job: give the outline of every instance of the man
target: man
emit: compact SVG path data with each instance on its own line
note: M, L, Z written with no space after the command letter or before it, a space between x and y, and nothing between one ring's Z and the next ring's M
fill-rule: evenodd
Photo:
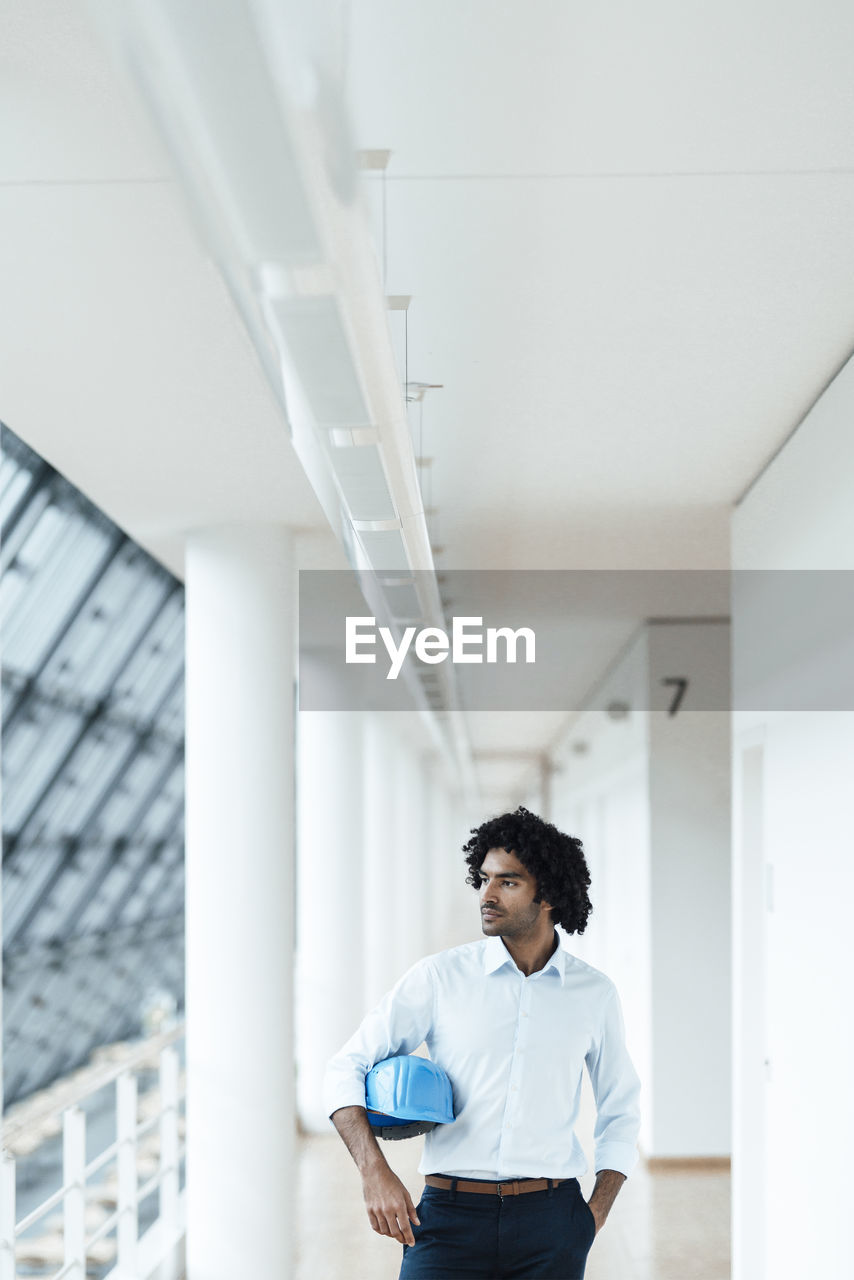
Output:
M610 979L561 948L554 926L581 934L590 915L589 874L580 842L522 808L477 827L464 847L469 883L479 890L483 939L423 959L402 978L330 1063L325 1084L329 1113L361 1172L368 1218L374 1230L405 1245L400 1280L455 1280L462 1278L581 1280L590 1247L636 1159L639 1082L625 1049L619 1001ZM364 1075L379 1059L415 1051L422 1042L453 1083L455 1120L427 1133L420 1169L427 1181L417 1212L405 1186L390 1169L371 1130L364 1105ZM587 1166L574 1130L585 1063L596 1099L596 1185L587 1204L577 1183Z

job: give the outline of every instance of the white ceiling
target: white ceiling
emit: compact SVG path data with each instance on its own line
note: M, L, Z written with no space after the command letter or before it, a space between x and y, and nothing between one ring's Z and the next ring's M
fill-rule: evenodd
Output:
M730 506L808 407L854 343L854 141L853 10L841 4L580 3L540 0L535 5L367 0L351 7L348 87L360 145L393 151L385 182L388 292L412 294L409 316L410 376L443 385L424 405L425 451L437 455L432 482L450 567L726 566Z
M726 568L732 505L800 419L854 345L854 74L854 10L844 3L622 3L434 1L362 0L350 9L348 87L359 145L392 150L385 178L373 178L368 193L378 237L385 240L388 292L413 295L407 318L410 378L444 385L424 401L423 450L434 457L429 479L440 565L449 567ZM522 759L560 734L561 717L470 715L482 784L497 796L536 779L536 764ZM574 675L588 654L569 662Z
M2 63L0 129L0 289L4 303L0 317L0 417L146 547L183 577L183 535L189 529L230 522L279 521L306 533L304 563L345 567L310 485L289 443L287 427L221 277L203 250L163 149L112 64L81 4L55 0L7 0L2 9Z
M357 0L348 7L348 86L359 132L372 134L372 145L392 147L402 173L454 176L481 174L519 175L708 173L850 169L852 153L854 13L845 0L720 0L713 6L697 0L602 0L594 6L583 0L464 0Z
M423 451L434 458L427 483L440 565L451 567L726 567L732 504L803 414L854 344L854 8L837 0L717 3L458 0L320 0L346 49L346 82L357 145L393 151L386 179L367 178L364 193L378 229L385 195L386 290L413 296L408 316L409 378L444 385L423 402ZM5 0L0 77L0 416L150 549L180 572L182 533L201 524L257 519L283 521L305 532L303 563L343 565L252 347L219 276L202 250L166 158L142 111L122 86L80 0ZM550 718L479 716L469 720L475 749L527 754L482 764L484 787L505 790L560 727Z

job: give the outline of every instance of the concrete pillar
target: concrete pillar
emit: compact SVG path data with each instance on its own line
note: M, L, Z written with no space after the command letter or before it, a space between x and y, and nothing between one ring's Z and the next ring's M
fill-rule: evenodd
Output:
M202 531L188 536L186 551L187 735L186 959L187 969L187 1280L234 1280L234 1276L291 1276L290 1244L294 1119L292 1024L294 868L293 864L294 592L289 534L283 527L242 526Z
M467 885L465 879L467 871L462 850L472 830L489 816L489 810L482 805L467 806L460 792L445 791L445 879L448 904L447 922L448 940L445 945L455 945L480 937L482 933L477 891Z
M395 953L398 972L403 972L432 949L429 941L430 897L430 880L433 873L428 853L425 770L421 754L407 741L401 741L396 755L394 811L395 831L394 875L396 908L394 922Z
M449 859L448 840L447 797L438 766L435 762L426 775L426 859L431 871L427 887L428 900L427 934L429 941L429 950L433 952L452 944L446 935L450 905L447 869Z
M351 1034L363 1016L365 936L362 903L364 877L363 856L363 749L364 727L360 712L300 712L298 724L297 812L297 960L296 1013L298 1110L303 1127L312 1132L327 1132L330 1126L322 1101L322 1079L327 1060Z
M451 793L445 773L438 764L434 772L434 785L430 818L430 861L435 870L432 909L432 945L435 950L455 946L479 937L481 933L477 893L465 883L466 869L462 848L469 834L469 825L464 818L459 800Z
M362 908L364 924L364 1007L371 1008L398 977L396 947L396 886L397 866L395 805L396 801L394 745L385 719L378 713L368 713L365 722L364 751L364 870L362 894Z

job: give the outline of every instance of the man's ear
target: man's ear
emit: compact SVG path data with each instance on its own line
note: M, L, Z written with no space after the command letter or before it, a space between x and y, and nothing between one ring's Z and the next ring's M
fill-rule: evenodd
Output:
M552 905L543 898L541 898L539 904L541 910L550 911L552 910Z

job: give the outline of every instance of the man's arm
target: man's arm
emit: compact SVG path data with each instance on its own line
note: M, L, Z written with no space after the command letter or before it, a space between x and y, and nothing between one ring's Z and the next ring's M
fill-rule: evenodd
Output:
M637 1140L639 1125L639 1080L626 1050L622 1017L616 990L612 988L605 1002L599 1038L586 1058L597 1108L595 1134L597 1178L589 1203L599 1234L620 1189L637 1160Z
M615 1170L605 1169L597 1173L595 1185L588 1204L594 1216L597 1234L601 1230L619 1191L626 1179L625 1175Z
M376 1062L396 1054L414 1052L430 1032L433 1006L433 983L428 964L421 962L412 968L363 1020L358 1030L328 1064L324 1088L326 1109L361 1173L366 1206L371 1227L377 1232L407 1244L415 1243L409 1221L419 1224L410 1194L388 1165L369 1123L365 1107L365 1075Z
M407 1245L415 1244L410 1222L420 1225L414 1205L407 1189L388 1164L368 1121L365 1108L358 1106L346 1106L335 1111L331 1119L357 1166L362 1177L363 1194L371 1227L379 1234L392 1237Z

